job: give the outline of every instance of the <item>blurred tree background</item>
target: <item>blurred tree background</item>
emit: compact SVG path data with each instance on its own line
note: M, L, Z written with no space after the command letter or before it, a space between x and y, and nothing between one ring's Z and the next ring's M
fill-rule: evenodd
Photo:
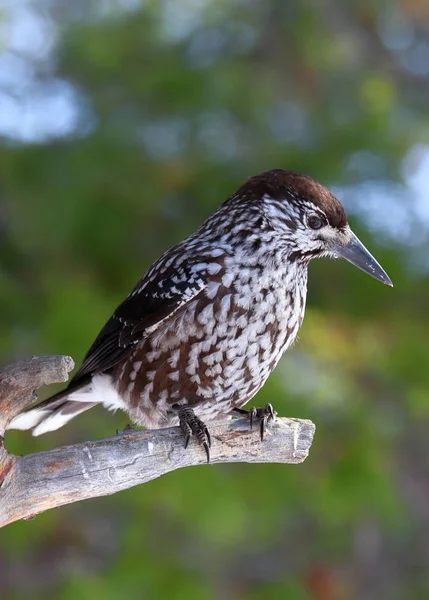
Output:
M0 535L0 588L3 599L97 599L136 598L341 600L428 599L429 590L429 325L428 321L429 179L429 4L422 0L351 1L233 0L4 0L0 2L0 350L2 363L41 353L70 353L78 362L105 321L144 270L165 249L187 235L248 177L269 168L279 167L306 172L329 186L347 206L353 227L395 281L393 291L344 263L323 261L311 265L308 308L298 344L285 357L258 397L258 405L271 401L280 414L313 419L318 428L310 456L302 466L259 465L207 466L175 472L149 484L109 497L69 506L8 527ZM25 432L8 432L7 447L21 453L110 435L128 419L95 408L56 433L35 439Z

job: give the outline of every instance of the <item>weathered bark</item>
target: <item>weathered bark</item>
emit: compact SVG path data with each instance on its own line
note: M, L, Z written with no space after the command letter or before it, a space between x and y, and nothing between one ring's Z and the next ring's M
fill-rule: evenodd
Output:
M0 435L4 435L6 424L30 404L36 400L35 390L45 385L67 381L69 372L74 368L74 362L70 356L49 356L33 357L28 360L15 363L0 370Z
M27 518L51 508L93 497L113 494L121 490L149 481L178 468L206 463L205 451L193 440L185 451L179 427L145 431L128 430L108 439L73 445L19 457L9 454L4 447L0 447L0 527L19 519ZM212 439L211 464L234 462L297 463L303 462L307 456L314 436L315 426L310 420L278 418L269 427L263 442L259 441L259 430L249 431L249 422L243 418L209 423ZM35 399L33 390L45 384L67 380L67 374L74 366L70 357L53 356L36 358L9 366L0 372L0 436L3 432L9 420Z

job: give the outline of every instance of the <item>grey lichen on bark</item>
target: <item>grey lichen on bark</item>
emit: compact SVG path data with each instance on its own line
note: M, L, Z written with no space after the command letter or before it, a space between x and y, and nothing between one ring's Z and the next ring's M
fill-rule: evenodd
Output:
M205 451L195 442L184 448L182 435L178 427L157 430L127 430L110 438L72 445L22 456L15 456L9 453L1 442L0 449L0 527L19 519L27 519L48 509L90 498L111 494L154 479L179 468L206 464ZM309 420L278 418L270 425L262 443L257 430L250 431L248 421L242 418L209 423L212 438L211 465L235 462L282 463L295 464L303 462L308 455L315 431L315 425ZM0 371L0 436L2 441L8 421L36 399L34 390L50 383L66 381L74 365L73 360L66 356L44 356L13 364Z

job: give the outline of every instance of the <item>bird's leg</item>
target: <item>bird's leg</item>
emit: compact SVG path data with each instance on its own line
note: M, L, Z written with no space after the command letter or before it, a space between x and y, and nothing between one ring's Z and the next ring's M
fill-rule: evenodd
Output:
M260 422L259 429L260 427L260 433L261 441L263 441L265 430L266 432L266 426L269 421L274 421L277 413L274 411L273 407L269 402L262 408L258 408L254 407L250 409L246 409L236 408L232 410L239 414L243 415L247 415L250 421L250 429L253 429L253 424L256 420Z
M194 435L197 439L200 445L204 446L207 458L207 463L210 463L210 457L211 437L208 429L204 422L199 419L195 414L193 409L187 406L181 406L178 408L179 424L185 439L185 448L187 448L191 435Z

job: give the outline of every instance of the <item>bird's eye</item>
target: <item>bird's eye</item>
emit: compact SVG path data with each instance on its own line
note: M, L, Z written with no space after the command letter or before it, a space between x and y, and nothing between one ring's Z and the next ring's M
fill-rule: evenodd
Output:
M321 228L323 226L323 222L321 218L316 215L310 215L307 220L308 226L312 229L316 230Z

